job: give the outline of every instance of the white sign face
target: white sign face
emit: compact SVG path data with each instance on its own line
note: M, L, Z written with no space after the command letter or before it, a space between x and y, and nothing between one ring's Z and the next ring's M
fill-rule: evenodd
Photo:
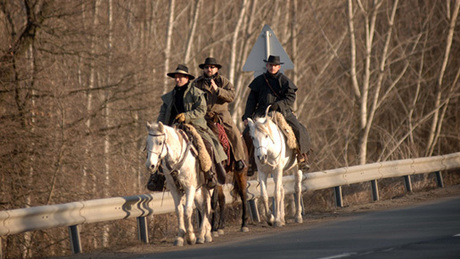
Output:
M245 63L243 67L243 71L254 71L254 78L266 71L266 64L264 61L271 55L280 56L280 61L284 63L281 67L280 71L282 72L285 70L293 69L294 65L274 33L271 28L267 25L265 25L262 30Z

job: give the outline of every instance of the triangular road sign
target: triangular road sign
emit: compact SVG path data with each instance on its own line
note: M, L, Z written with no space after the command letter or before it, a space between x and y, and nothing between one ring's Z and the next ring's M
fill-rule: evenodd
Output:
M276 55L280 56L280 60L284 63L281 67L280 71L286 70L293 69L294 65L274 33L271 28L267 25L265 25L262 30L245 63L243 67L243 71L254 71L254 78L266 71L265 60L271 55Z

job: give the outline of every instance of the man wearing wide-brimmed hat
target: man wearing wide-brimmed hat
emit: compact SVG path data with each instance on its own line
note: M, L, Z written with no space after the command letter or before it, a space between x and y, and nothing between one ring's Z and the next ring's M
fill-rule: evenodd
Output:
M247 118L260 117L265 115L266 108L271 104L270 111L278 111L283 114L286 120L294 132L300 148L297 155L300 169L309 169L307 153L308 155L310 148L310 139L305 126L300 123L292 111L296 96L297 87L288 77L279 71L283 63L278 56L270 55L268 59L264 61L266 65L267 72L255 78L249 85L250 91L246 104L245 112L242 118L246 126L247 124ZM247 143L251 142L248 139Z
M175 80L176 84L173 90L167 93L161 97L163 101L157 121L160 121L166 125L170 126L175 122L183 122L193 125L205 141L212 145L214 152L216 166L221 166L217 169L223 170L222 163L227 157L218 139L207 125L204 117L206 113L206 100L204 94L204 92L190 84L190 80L196 78L188 72L188 67L179 63L175 71L166 74ZM209 183L209 188L216 184L215 183Z
M212 57L209 57L205 59L204 63L198 66L203 70L203 74L194 81L193 81L192 85L204 91L205 93L207 105L207 113L206 120L212 120L216 115L228 136L230 148L233 152L231 153L236 161L235 166L235 171L242 171L245 167L245 162L244 164L245 155L241 133L233 121L229 111L228 104L234 100L235 96L235 89L232 83L225 77L220 74L219 71L222 66L218 63L216 59Z

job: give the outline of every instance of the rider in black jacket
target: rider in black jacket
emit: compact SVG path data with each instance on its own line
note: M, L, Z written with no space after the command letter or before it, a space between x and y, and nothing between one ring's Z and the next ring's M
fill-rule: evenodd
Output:
M270 111L279 111L285 118L288 124L292 127L300 148L296 151L300 169L309 169L308 160L308 155L310 148L310 139L306 128L298 120L292 111L293 106L295 101L297 88L293 82L285 75L279 71L281 66L280 57L270 55L268 60L264 60L266 63L267 72L255 78L249 86L250 92L246 104L245 112L242 118L246 127L247 123L247 118L260 117L265 115L266 108L271 104ZM248 145L252 146L252 142L248 136L247 126L243 134Z

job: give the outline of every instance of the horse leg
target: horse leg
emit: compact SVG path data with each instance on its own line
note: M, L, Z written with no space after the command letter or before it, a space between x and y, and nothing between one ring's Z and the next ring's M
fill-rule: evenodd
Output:
M217 190L218 202L220 211L219 214L219 223L217 229L219 235L224 235L224 230L223 230L225 226L224 227L225 217L225 201L226 203L225 196L223 190L223 186L219 185L218 189Z
M303 221L302 214L301 197L302 193L301 190L302 172L301 170L297 170L297 171L295 174L295 194L296 192L295 199L295 208L296 206L295 221L297 223L302 223Z
M259 177L260 189L261 195L263 202L265 213L267 223L271 226L272 226L274 222L274 218L270 210L269 206L267 190L267 175L263 172L259 171L258 175Z
M244 170L239 172L235 172L234 175L234 186L240 197L242 205L242 217L241 232L249 232L249 228L247 226L247 222L249 218L248 210L247 193L247 178L246 174L247 168Z
M285 192L284 187L285 186L281 185L280 192L280 205L279 209L280 217L281 226L284 226L285 224Z
M276 168L276 170L273 175L273 179L275 184L274 197L274 208L275 226L279 227L283 225L282 221L282 217L284 217L284 208L283 204L284 192L282 184L282 169L280 168Z
M175 206L175 210L178 223L178 233L174 242L174 246L183 246L184 244L184 238L186 230L185 231L184 216L184 209L181 203L181 199L175 190L176 189L170 189L172 194Z
M218 192L217 190L219 187L222 188L219 184L218 187L214 188L213 193L211 197L211 218L212 234L214 237L218 237L219 236L217 231L218 231L217 211L218 201Z
M185 225L186 231L185 236L188 244L192 245L196 243L196 238L193 227L192 221L193 207L193 203L195 196L195 191L197 191L193 188L190 188L190 189L186 191L185 210Z
M206 242L212 242L211 232L211 227L209 223L210 205L211 207L210 201L210 197L208 191L202 188L196 191L195 204L198 211L200 215L199 233L195 243L202 244Z
M205 206L204 211L205 216L204 218L202 228L203 226L204 232L205 242L212 242L211 227L211 225L209 221L209 217L211 212L211 202L210 191L206 189L205 188L202 192L204 193L204 202Z

